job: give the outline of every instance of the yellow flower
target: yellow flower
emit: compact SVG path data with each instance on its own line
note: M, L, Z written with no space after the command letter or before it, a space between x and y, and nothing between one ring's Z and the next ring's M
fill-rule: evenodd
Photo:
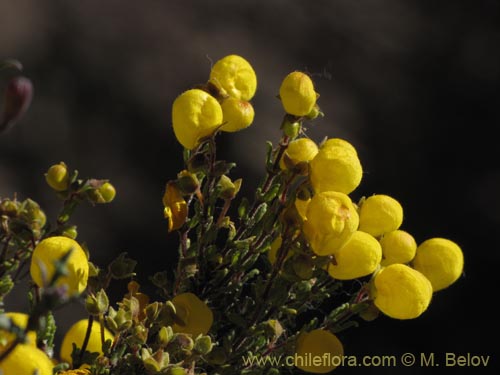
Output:
M176 309L176 314L179 321L174 324L172 328L175 333L184 333L193 335L195 337L201 334L206 335L212 326L213 320L213 314L209 307L195 295L191 293L182 293L174 297L172 301Z
M218 101L208 93L199 89L191 89L183 93L175 99L172 109L172 122L175 135L179 142L187 149L194 149L199 143L201 139L212 135L223 122L223 116L222 109Z
M380 270L376 275L374 279L374 283L375 289L374 294L374 303L382 312L390 317L397 319L410 319L417 318L426 310L430 303L432 296L432 286L430 282L424 275L408 266L401 264L392 264Z
M292 167L302 162L306 163L310 161L315 157L318 152L318 148L315 142L308 138L300 138L290 142L280 162L280 168L283 170L287 169L287 167Z
M89 375L90 373L91 372L87 369L69 369L71 370L67 370L60 372L58 372L57 375Z
M257 80L255 72L249 62L240 56L236 55L228 55L215 63L210 72L210 81L222 90L224 94L228 95L233 98L248 101L254 96L257 86Z
M223 124L220 129L227 132L235 132L241 130L250 126L253 121L254 117L254 111L253 107L250 102L230 97L223 100L221 106L223 114Z
M75 344L77 348L81 349L84 341L88 324L88 319L82 319L71 326L69 330L66 333L61 344L60 355L61 360L72 364L72 360L71 356L73 349L73 344ZM92 353L96 352L103 355L102 349L101 334L101 326L99 322L93 321L89 340L85 351ZM105 328L104 333L104 337L105 341L114 339L113 334Z
M330 148L337 147L344 148L353 153L357 155L357 151L353 145L347 141L343 139L339 138L330 138L325 141L321 146L322 147Z
M358 215L354 206L350 198L345 194L338 192L329 191L317 194L313 196L307 208L306 219L303 226L303 231L305 236L315 253L321 256L333 254L346 242L357 229L359 221Z
M331 277L340 280L349 280L365 276L374 272L379 265L382 257L382 250L378 241L372 236L366 233L357 230L344 245L334 253L335 261L329 264L327 270Z
M330 191L338 191L346 194L350 193L358 187L361 181L363 172L360 161L354 148L346 141L341 142L337 139L332 139L321 146L320 150L316 156L310 163L310 180L315 192Z
M164 215L168 220L168 231L170 232L178 229L182 227L186 220L188 212L187 204L177 186L174 181L169 181L167 184L165 193L163 197L164 211Z
M307 220L306 214L307 212L307 208L311 200L311 198L304 200L300 199L297 197L295 201L295 206L299 214L303 221Z
M413 267L425 275L431 282L434 291L441 290L451 285L459 278L463 271L464 259L462 251L458 245L452 241L442 238L433 238L423 242L417 248L415 257L412 263Z
M414 258L417 247L416 241L411 234L401 230L397 230L383 234L385 235L379 240L382 247L383 259L381 263L382 266L387 266L396 263L408 263Z
M286 113L297 116L305 116L309 114L315 105L317 99L317 95L314 89L314 85L310 77L302 72L296 71L287 75L282 82L279 93L281 101Z
M4 314L10 318L13 323L22 329L25 329L27 326L29 317L27 314L15 312L9 312ZM7 332L0 330L0 353L14 341L15 337L13 333ZM26 337L26 345L36 346L36 341L37 337L35 331L28 331Z
M46 181L51 188L57 191L63 191L68 189L69 185L69 175L67 167L65 163L61 161L61 163L53 165L50 167L45 175Z
M54 274L55 270L54 262L59 260L71 250L73 250L66 263L67 275L59 277L56 282L56 286L67 285L69 294L79 293L83 292L87 285L89 270L88 260L84 251L77 242L67 237L61 236L56 236L45 239L38 244L33 251L30 270L31 276L34 282L40 287L45 287L44 282L50 281ZM46 273L46 281L42 277L42 270L41 265Z
M328 373L336 368L336 364L340 364L344 353L343 346L339 339L335 335L328 331L320 329L316 329L307 333L300 334L297 340L294 358L295 358L295 366L304 371L311 373L317 373L319 374ZM322 358L319 364L313 359Z
M388 232L395 231L401 226L403 219L403 209L399 202L387 195L372 195L363 202L360 209L360 215L359 230L366 232L376 237Z
M53 365L52 361L49 358L44 352L32 345L22 344L18 344L14 350L3 360L0 363L0 373L7 375L31 375L38 371L37 375L52 375Z

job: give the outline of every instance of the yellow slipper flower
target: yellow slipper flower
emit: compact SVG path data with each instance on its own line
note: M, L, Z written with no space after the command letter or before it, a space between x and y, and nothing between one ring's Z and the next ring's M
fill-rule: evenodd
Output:
M71 356L73 349L73 343L79 348L82 347L86 334L88 323L88 319L82 319L71 326L69 330L66 333L61 344L60 355L61 360L72 364L72 360ZM101 326L99 322L93 321L90 335L86 351L93 353L96 352L103 355L101 337ZM105 341L109 340L113 340L114 336L110 331L105 328L104 334Z
M8 312L4 314L10 318L12 322L20 328L25 329L28 323L29 315L23 313L15 312ZM15 337L13 333L7 332L0 330L0 353L14 341ZM37 347L36 346L36 341L37 337L35 331L28 331L25 344Z
M49 357L42 351L34 346L25 344L18 344L14 350L4 359L0 363L0 373L7 375L33 375L36 370L38 375L52 375L53 371L53 364Z
M210 72L210 82L220 88L223 93L233 98L248 101L254 96L257 86L257 78L254 70L249 62L240 56L236 55L228 55L215 63Z
M382 257L382 250L378 241L372 236L364 232L355 231L347 242L338 250L334 253L335 263L330 263L327 268L328 273L334 278L340 280L350 280L369 275L375 271L379 265Z
M251 125L254 119L254 110L252 105L250 102L230 97L223 100L221 106L223 114L223 124L220 129L226 132L235 132L246 128Z
M178 141L187 149L193 149L199 145L200 140L213 134L223 121L223 116L222 109L218 101L208 93L199 89L191 89L183 93L175 99L172 108L172 124L175 135Z
M414 258L417 247L416 241L412 235L402 230L396 230L384 234L380 240L381 248L382 246L383 259L381 262L382 267L397 263L408 263Z
M357 154L353 147L347 147L348 141L340 142L337 140L328 141L321 147L317 155L310 163L310 180L315 192L330 191L337 191L348 194L355 190L359 185L361 181L363 172L361 164Z
M69 175L67 167L65 163L61 161L61 163L53 165L50 167L45 175L46 181L50 187L56 191L64 191L68 189L69 185Z
M463 271L464 259L462 251L458 245L452 241L442 238L433 238L423 242L417 248L415 257L412 263L413 267L427 277L430 281L434 291L441 290L451 285L459 278Z
M344 353L343 346L339 339L333 333L321 329L317 329L306 333L301 334L297 340L294 358L296 367L309 373L315 373L322 374L331 372L341 363Z
M399 202L390 196L379 194L381 195L373 195L367 198L362 204L360 210L359 230L369 233L373 236L377 237L385 233L397 230L401 226L403 219L403 209Z
M82 293L87 285L89 270L88 260L84 251L77 242L67 237L61 236L57 236L47 238L40 242L33 251L30 270L31 276L34 282L40 287L45 287L42 277L41 264L45 270L47 279L45 282L50 281L54 274L55 270L54 262L58 260L72 250L72 252L66 263L67 275L59 277L55 284L59 286L66 285L70 294L78 293Z
M309 114L315 105L317 99L317 95L315 91L313 82L309 76L302 72L296 71L287 75L282 82L279 93L281 101L286 113L296 116L305 116Z
M329 191L317 194L313 196L307 208L306 219L303 226L303 232L312 249L316 254L321 256L334 254L350 237L357 229L359 221L358 215L354 206L350 198L345 194L338 192Z
M172 302L176 309L176 313L179 321L174 324L172 328L175 333L184 333L193 335L195 337L201 334L206 335L209 331L213 322L213 314L209 307L195 295L192 293L183 293L173 297Z
M417 318L426 310L430 303L432 296L432 286L429 280L421 273L408 266L401 264L392 264L380 270L376 275L374 279L374 304L385 314L390 317L397 319L410 319Z
M284 170L290 167L292 167L300 163L305 163L309 162L316 156L318 152L318 148L315 142L308 138L300 138L294 140L290 142L283 156L280 161L280 168Z

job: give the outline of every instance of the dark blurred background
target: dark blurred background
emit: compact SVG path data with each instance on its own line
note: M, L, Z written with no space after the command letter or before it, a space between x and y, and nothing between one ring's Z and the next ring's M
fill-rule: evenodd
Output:
M282 78L293 69L305 70L313 76L325 116L310 127L309 135L318 142L325 136L346 138L357 147L365 172L363 183L352 195L354 199L374 193L390 194L402 202L406 213L403 228L413 233L418 242L437 236L451 238L463 247L466 263L464 276L454 285L436 295L428 311L419 319L404 322L383 318L340 334L347 354L361 355L434 352L439 360L447 353L491 355L488 369L464 368L464 373L492 373L498 366L498 310L492 305L498 298L499 245L495 234L500 225L498 142L492 131L499 125L500 41L500 2L492 0L431 2L386 0L275 1L75 1L0 0L0 58L19 58L36 89L31 110L15 128L0 137L0 197L31 197L47 208L53 221L59 202L44 182L43 174L50 165L63 160L84 177L110 178L119 193L112 205L82 208L73 219L79 226L79 240L87 242L95 262L103 265L123 250L139 261L138 271L145 283L145 275L171 267L176 256L177 237L168 234L160 203L165 183L181 169L181 147L174 138L170 121L171 105L176 96L194 84L207 81L211 63L230 53L241 54L253 64L260 82L253 103L257 114L253 125L245 131L219 137L220 154L239 163L232 176L244 176L244 194L250 195L263 174L265 140L278 140L282 109L276 97ZM417 366L405 368L344 368L337 373L390 374L417 374L434 371ZM60 320L61 331L84 313L81 306L75 304ZM10 299L12 310L26 307L22 294ZM3 74L0 80L2 93L10 74Z

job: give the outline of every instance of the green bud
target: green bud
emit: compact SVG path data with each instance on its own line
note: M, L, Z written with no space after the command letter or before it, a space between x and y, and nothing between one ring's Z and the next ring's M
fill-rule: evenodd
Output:
M209 355L207 359L210 364L219 366L225 364L227 360L227 357L225 351L222 347L216 347L214 348L213 348Z
M68 170L66 165L63 161L58 164L52 165L48 170L45 175L46 181L50 187L56 191L64 191L68 189L70 182L70 178Z
M74 226L70 226L64 229L61 234L66 237L73 239L76 239L78 234L77 230L77 226L73 225Z
M194 346L194 342L190 335L189 335L182 333L178 333L174 335L174 340L175 342L182 350L189 351L193 350Z
M313 276L314 266L313 262L312 262L311 258L305 255L298 255L293 260L292 267L296 275L303 280L308 280Z
M172 367L167 371L167 375L187 375L187 371L184 368L180 367Z
M202 335L202 336L197 337L194 344L194 351L202 355L206 355L207 354L212 350L213 344L211 340L211 337L206 335Z
M177 176L177 185L180 191L184 195L189 195L194 193L200 188L200 183L196 175L186 170L182 170Z
M315 104L311 111L305 116L310 120L313 120L317 118L318 117L323 117L324 115L324 113L322 112L317 104Z
M204 172L207 170L207 160L206 158L203 154L199 153L191 157L188 161L187 166L189 171L193 173Z
M171 326L164 326L159 330L158 335L158 343L163 347L170 343L174 336L173 330L172 330Z
M162 305L158 302L154 302L150 304L148 304L145 308L145 314L148 320L152 322L156 320L158 317L160 312L161 306Z
M116 279L125 279L130 277L135 276L134 270L137 264L136 261L126 257L126 253L122 253L114 260L113 260L109 266L109 269L113 278Z
M105 314L109 307L109 300L105 291L102 289L95 294L90 294L86 297L85 302L85 306L87 311L91 314L95 316Z
M291 139L295 139L298 135L301 129L301 123L297 121L293 118L289 116L285 116L284 121L283 119L282 127L283 133Z
M233 200L236 195L239 191L241 187L242 179L239 179L233 182L230 178L225 175L222 175L219 180L218 187L220 191L219 195L221 199L228 200Z
M359 316L364 320L368 322L372 321L379 317L380 313L380 311L374 304L370 304L370 305L360 312L359 311Z
M10 217L14 217L18 215L19 206L19 202L10 200L11 199L5 199L0 202L0 215L5 215Z
M277 339L278 338L283 334L284 330L282 326L278 320L273 319L266 321L266 328L273 338Z

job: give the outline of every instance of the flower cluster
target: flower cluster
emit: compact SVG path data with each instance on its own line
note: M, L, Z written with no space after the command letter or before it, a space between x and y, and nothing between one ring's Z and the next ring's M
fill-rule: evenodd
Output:
M322 116L315 85L310 76L297 70L284 77L278 95L285 114L281 122L282 136L276 146L269 142L265 163L265 176L252 198L237 199L244 179L230 177L235 163L217 159L217 133L243 130L253 123L254 110L250 102L257 89L256 73L247 59L231 54L214 63L206 83L196 85L179 95L172 104L172 129L183 149L184 165L175 178L166 183L163 204L167 232L179 235L178 260L174 269L161 270L149 278L158 291L155 297L142 293L134 270L136 262L123 254L103 268L90 262L90 251L77 240L76 226L69 224L70 216L81 202L108 203L114 200L115 188L107 180L81 179L62 162L49 168L44 178L64 203L53 227L36 201L0 200L2 256L0 267L0 299L9 293L26 263L31 263L31 311L27 314L10 312L0 315L0 372L72 375L159 374L268 374L293 373L298 369L312 373L328 373L336 367L332 364L298 363L277 368L245 364L242 355L344 356L341 339L346 329L374 319L381 313L394 319L413 319L421 315L429 306L434 293L453 284L463 272L463 252L454 241L434 237L418 244L411 234L401 229L404 209L395 198L381 193L352 200L364 173L357 149L345 139L329 138L318 144L307 136L304 124ZM76 298L83 301L89 317L74 323L58 348L53 341L57 326L51 311ZM128 280L127 289L119 300L111 302L106 291L113 280Z

